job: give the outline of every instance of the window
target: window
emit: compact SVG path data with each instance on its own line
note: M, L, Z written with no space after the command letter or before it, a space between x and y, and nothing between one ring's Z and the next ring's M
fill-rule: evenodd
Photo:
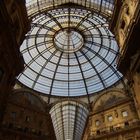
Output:
M129 122L125 121L127 122L124 123L125 127L129 126Z
M140 61L137 67L137 73L139 73L140 75Z
M2 69L0 67L0 82L2 80L3 74L4 73Z
M125 27L125 21L123 20L121 24L121 29L124 29Z
M128 116L128 112L126 111L122 111L122 115L123 117L127 117Z
M13 128L13 123L9 123L8 129L9 128Z
M42 126L43 122L44 121L40 121L39 124L40 128Z
M28 132L29 128L27 127L25 127L24 130L25 133Z
M13 0L13 2L11 7L11 11L10 11L12 14L15 13L16 9L17 9L16 4Z
M11 112L11 117L14 121L16 118L16 112Z
M100 121L98 120L96 120L95 123L96 126L99 126L100 125Z
M39 130L38 135L41 135L43 133L40 131Z
M28 122L30 122L30 117L28 116L27 115L25 121Z
M100 130L97 130L96 133L98 135L100 135Z
M113 118L111 114L109 117L108 115L108 120L109 122L113 121Z
M15 27L15 31L18 38L20 30L19 19L16 19L14 22Z
M113 126L110 126L110 132L113 132L114 130Z
M127 7L126 12L127 16L128 15L130 14L129 7Z

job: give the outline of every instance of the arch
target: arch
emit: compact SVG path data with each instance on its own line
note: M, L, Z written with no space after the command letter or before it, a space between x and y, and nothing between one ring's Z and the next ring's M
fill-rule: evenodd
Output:
M124 90L113 88L114 89L110 89L105 92L104 92L97 97L95 101L94 103L93 101L92 107L92 111L98 111L96 110L102 109L106 107L111 106L115 104L119 101L121 101L125 99L129 98L126 94Z
M55 106L56 104L66 102L71 102L69 103L73 102L79 104L80 104L86 108L89 109L89 108L88 104L82 101L75 99L69 99L65 98L60 100L59 100L51 104L51 107Z
M41 97L33 92L25 89L15 89L17 90L13 90L13 93L9 95L9 100L11 101L15 101L13 102L21 104L23 103L28 104L32 106L34 106L38 108L44 112L45 112L47 104L42 100L44 99L41 99Z

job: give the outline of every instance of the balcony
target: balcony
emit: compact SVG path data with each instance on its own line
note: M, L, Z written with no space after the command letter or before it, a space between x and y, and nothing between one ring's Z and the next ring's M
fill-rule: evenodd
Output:
M134 130L132 131L139 130L140 130L140 120L136 121L131 123L127 122L120 124L118 124L117 128L116 126L112 126L101 129L102 130L93 131L93 134L89 136L89 140L99 139L105 137L116 135L119 135L117 134L128 132Z

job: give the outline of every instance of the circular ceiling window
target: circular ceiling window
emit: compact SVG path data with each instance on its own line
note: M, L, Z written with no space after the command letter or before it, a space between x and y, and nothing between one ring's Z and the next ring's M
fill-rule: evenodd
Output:
M108 25L105 19L97 14L91 12L87 10L74 8L65 8L59 9L51 10L33 17L31 25L31 29L26 36L26 38L21 47L21 52L24 58L25 62L25 68L23 72L18 77L19 82L28 87L39 92L44 93L49 95L62 96L76 96L89 95L100 91L109 87L115 83L121 78L121 74L117 70L115 66L118 53L118 47L113 35L108 29Z
M60 30L58 34L56 36L55 34L54 41L54 46L59 50L63 52L68 52L66 53L74 52L78 51L83 45L84 43L82 35L79 35L81 34L73 30L70 29L72 28L69 28L67 29Z

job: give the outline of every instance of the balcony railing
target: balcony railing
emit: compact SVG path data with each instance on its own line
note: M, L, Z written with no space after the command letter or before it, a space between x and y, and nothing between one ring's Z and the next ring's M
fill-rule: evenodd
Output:
M135 129L140 129L140 120L134 122L130 122L132 123L127 122L119 124L117 125L119 126L112 126L108 127L95 131L92 132L92 135L89 136L89 140L96 139L96 138L105 137L107 135L113 135L118 133L127 131Z

